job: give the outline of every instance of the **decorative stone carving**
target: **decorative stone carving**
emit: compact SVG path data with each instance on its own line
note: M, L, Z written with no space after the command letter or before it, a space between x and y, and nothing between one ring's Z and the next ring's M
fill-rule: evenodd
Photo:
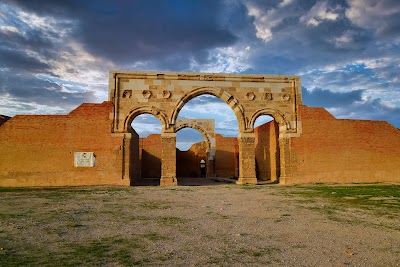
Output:
M246 95L246 99L250 100L254 100L255 98L255 94L252 92L248 92Z
M288 101L290 100L290 95L286 93L287 94L283 94L282 97L283 100Z
M162 97L166 99L170 98L171 96L171 92L168 90L163 90L162 93Z
M132 96L132 90L125 90L123 93L122 98L131 98Z
M272 94L273 93L265 93L264 95L264 99L268 101L272 100L273 99Z
M143 90L142 92L142 96L147 99L149 99L150 98L152 94L151 91L147 90Z
M264 99L268 101L272 100L272 93L265 93L264 95Z

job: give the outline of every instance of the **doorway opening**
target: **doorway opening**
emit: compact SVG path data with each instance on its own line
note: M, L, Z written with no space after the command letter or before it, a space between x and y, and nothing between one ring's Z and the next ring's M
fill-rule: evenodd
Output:
M213 147L207 147L207 142L206 137L202 138L203 142L199 142L200 136L198 140L193 140L194 146L191 150L196 153L194 157L196 166L195 172L197 178L205 177L210 180L209 178L233 178L237 179L239 175L239 153L237 136L239 131L238 120L231 107L219 98L213 95L205 93L194 97L187 101L178 114L178 119L209 120L214 120L215 124L213 139ZM179 184L179 170L180 160L177 156L177 175ZM177 143L178 149L180 141L179 137L180 131L177 131ZM204 159L204 169L201 168L201 160Z
M275 183L279 183L280 171L280 160L279 137L279 127L278 123L274 119L274 118L268 115L260 115L256 120L254 125L255 141L256 174L258 182L266 181Z
M133 129L139 136L139 141L137 155L138 162L137 167L137 176L133 183L135 185L159 185L161 176L161 134L162 128L160 120L152 114L140 114L132 121L131 125ZM131 151L132 155L137 151Z
M206 177L206 161L203 159L201 159L200 162L200 174L202 178Z
M199 178L201 177L199 160L206 157L207 149L207 143L204 139L203 135L198 131L194 129L190 128L183 128L177 132L176 165L176 169L177 177L178 181L183 178Z

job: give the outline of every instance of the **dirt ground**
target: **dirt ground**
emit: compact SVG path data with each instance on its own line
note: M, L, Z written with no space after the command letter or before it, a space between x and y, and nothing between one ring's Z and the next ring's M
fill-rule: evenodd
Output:
M349 186L344 189L320 185L308 186L281 186L277 185L247 186L219 183L209 183L205 186L146 187L115 188L97 187L30 189L0 189L0 266L224 266L400 266L400 200L397 193L400 186L375 185L354 190Z

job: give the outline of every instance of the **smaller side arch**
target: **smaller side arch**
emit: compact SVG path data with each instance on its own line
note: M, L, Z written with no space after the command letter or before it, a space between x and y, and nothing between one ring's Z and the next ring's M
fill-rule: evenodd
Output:
M274 109L268 108L264 108L266 109L260 109L258 110L253 114L248 122L247 128L252 129L253 132L254 130L254 125L257 118L262 115L267 115L272 116L279 125L280 126L284 126L286 127L285 130L289 130L290 128L290 124L286 119L284 115L279 111Z
M202 128L195 125L189 125L191 124L184 123L175 128L175 132L177 132L182 129L186 128L190 128L194 129L198 131L202 134L206 141L208 148L208 150L213 149L211 143L211 138Z
M168 127L168 120L166 115L159 109L153 106L141 106L143 107L138 107L131 110L126 117L124 121L124 130L127 131L131 129L131 124L134 119L139 115L145 114L149 114L153 115L159 119L161 123L162 127L162 132L164 132Z

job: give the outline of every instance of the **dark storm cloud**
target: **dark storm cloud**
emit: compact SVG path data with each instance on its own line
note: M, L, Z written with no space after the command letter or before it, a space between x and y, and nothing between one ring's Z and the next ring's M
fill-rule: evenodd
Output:
M200 51L212 48L226 46L232 44L237 40L236 36L226 29L227 25L220 25L217 19L222 7L222 1L206 0L189 1L183 0L165 1L161 0L131 1L58 1L47 0L42 1L14 1L20 6L37 14L79 21L74 33L75 38L81 41L87 51L95 55L109 59L120 64L143 60L158 59L176 53L186 53L195 55Z
M249 58L252 68L245 72L249 73L253 72L272 73L299 73L311 69L332 64L345 64L357 59L384 56L389 54L398 53L398 48L387 46L393 40L385 39L378 43L374 32L365 27L361 23L357 24L351 21L346 15L346 11L349 7L346 1L294 1L286 6L279 7L280 0L273 5L264 1L250 1L263 15L258 16L271 21L262 25L262 21L254 17L254 27L259 26L263 28L274 25L271 29L271 38L265 42L260 38L253 37L252 44L252 53ZM322 2L326 3L326 12L330 12L337 17L329 19L322 16L316 25L307 24L307 20L303 19L312 9L316 5ZM386 24L386 16L382 15L382 24Z
M364 90L358 90L347 92L334 92L317 88L312 91L308 91L304 86L302 91L303 95L303 104L313 107L322 107L326 108L332 112L332 114L338 118L364 119L377 120L383 120L387 121L396 127L400 129L400 107L386 105L381 99L370 99L372 98L363 99L362 96Z
M302 90L303 103L308 106L317 107L321 106L327 108L338 106L348 106L352 104L357 101L362 101L361 97L364 90L358 90L347 92L333 92L329 90L325 90L318 88L312 91L308 91L304 86Z
M27 54L25 51L12 49L0 46L0 68L12 69L13 72L17 71L20 72L34 72L49 73L51 68L50 65L35 58Z

